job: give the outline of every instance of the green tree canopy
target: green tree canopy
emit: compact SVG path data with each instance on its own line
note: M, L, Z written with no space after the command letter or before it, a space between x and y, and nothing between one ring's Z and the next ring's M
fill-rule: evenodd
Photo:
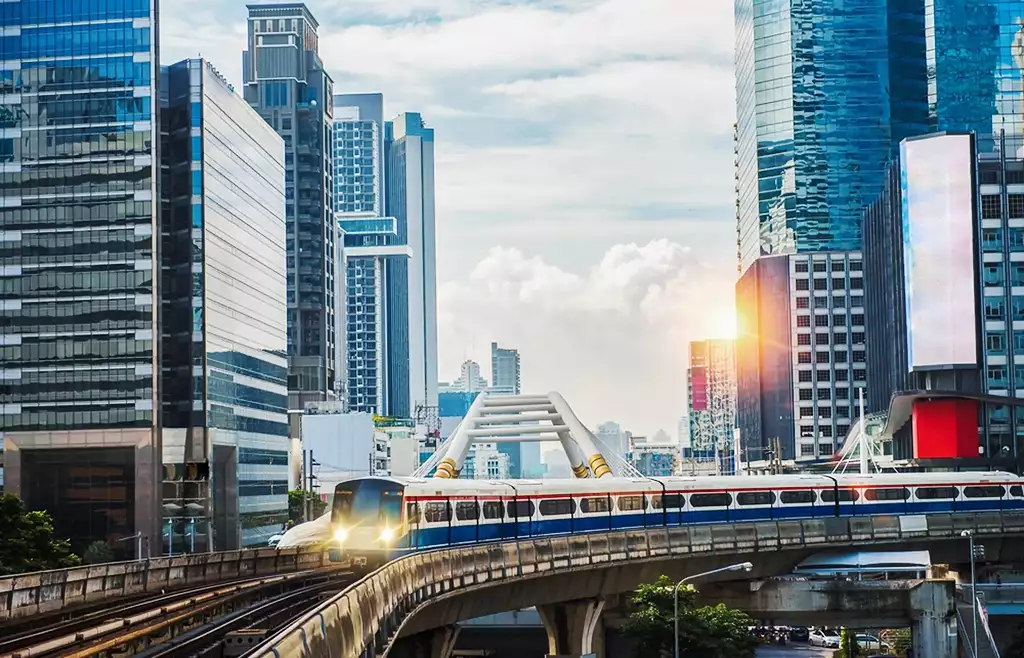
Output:
M100 564L114 561L114 557L113 552L108 543L100 539L89 544L83 555L83 561L87 564Z
M289 491L289 520L295 524L301 523L305 520L305 501L312 501L312 510L313 514L311 520L318 518L326 511L327 504L317 495L308 491L296 489Z
M54 540L52 519L47 511L26 511L23 502L17 497L11 494L5 494L0 499L0 575L7 575L77 566L80 562L79 558L71 552L69 540Z
M750 632L751 620L745 613L721 605L696 607L697 592L692 586L680 589L679 599L680 658L754 658L757 641ZM673 582L663 575L656 583L641 586L631 599L632 610L624 629L636 644L637 657L650 658L661 655L671 655L673 650L674 617Z

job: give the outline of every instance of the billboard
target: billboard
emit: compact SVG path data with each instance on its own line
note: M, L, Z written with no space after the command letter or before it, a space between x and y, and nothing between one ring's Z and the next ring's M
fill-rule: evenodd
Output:
M954 366L977 367L977 317L975 271L975 231L973 195L973 139L967 134L942 134L923 138L904 140L901 145L902 230L903 236L905 299L907 320L908 362L910 370L945 368Z

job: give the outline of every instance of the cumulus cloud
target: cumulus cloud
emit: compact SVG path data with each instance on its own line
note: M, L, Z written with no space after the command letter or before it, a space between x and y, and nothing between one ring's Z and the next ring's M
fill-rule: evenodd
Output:
M672 427L685 399L684 377L687 340L721 329L734 282L732 3L695 0L307 0L320 23L321 54L339 92L383 91L388 115L419 110L436 134L436 203L439 281L442 294L442 365L451 377L462 358L472 355L486 363L490 340L508 341L524 351L524 380L536 389L562 388L573 404L593 410L593 423L611 416L643 432ZM246 4L232 0L173 0L161 9L161 45L165 62L202 54L240 87ZM656 424L647 420L645 408L660 416Z
M455 373L464 358L476 358L488 371L490 340L521 350L524 391L560 390L589 426L611 418L636 431L652 433L661 427L673 428L686 403L685 373L689 341L716 335L730 335L734 328L731 280L721 277L691 249L664 239L641 244L615 244L595 263L581 272L568 271L515 248L493 247L464 281L444 283L439 290L440 361L443 373Z

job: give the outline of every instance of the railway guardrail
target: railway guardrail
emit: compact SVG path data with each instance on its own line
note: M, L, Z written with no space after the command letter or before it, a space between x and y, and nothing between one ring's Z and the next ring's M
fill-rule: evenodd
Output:
M83 605L187 587L217 583L248 577L294 572L320 568L330 564L326 553L318 548L297 548L271 549L267 548L185 555L130 562L112 563L14 575L0 578L0 623L43 614L50 614Z

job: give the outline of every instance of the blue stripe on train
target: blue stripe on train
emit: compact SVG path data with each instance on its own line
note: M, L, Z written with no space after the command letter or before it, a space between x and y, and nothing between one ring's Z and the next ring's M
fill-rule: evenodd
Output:
M795 505L748 509L686 510L661 510L628 514L596 514L567 518L515 522L511 520L496 521L481 519L479 524L472 524L419 528L412 530L401 545L410 547L400 552L407 552L450 545L505 541L512 539L641 528L742 521L748 522L787 519L831 517L835 515L835 506L827 502L813 505ZM1014 500L906 501L843 503L839 505L840 516L896 515L926 513L945 513L965 511L998 511L1002 509L1024 509L1024 500ZM340 551L330 550L330 559L337 562L340 558Z

